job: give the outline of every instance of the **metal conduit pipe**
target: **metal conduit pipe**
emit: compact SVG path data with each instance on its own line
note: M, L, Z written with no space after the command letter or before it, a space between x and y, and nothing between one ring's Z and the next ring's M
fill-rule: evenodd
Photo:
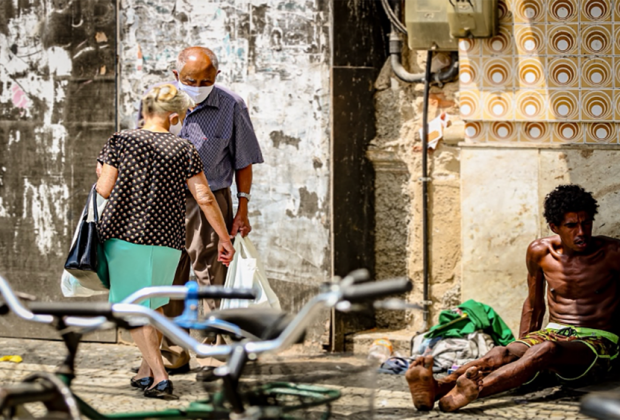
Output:
M446 70L440 72L432 73L431 76L431 83L437 83L440 87L443 86L443 83L452 81L458 76L459 70L459 61L458 52L453 51L455 52L451 52L451 63Z
M401 62L401 57L403 41L400 36L393 27L389 37L389 51L392 69L395 75L401 80L407 83L425 83L426 73L410 73L404 68ZM429 75L431 83L437 83L440 87L446 82L452 81L458 74L459 66L457 52L451 52L451 62L449 66L445 71L433 73Z

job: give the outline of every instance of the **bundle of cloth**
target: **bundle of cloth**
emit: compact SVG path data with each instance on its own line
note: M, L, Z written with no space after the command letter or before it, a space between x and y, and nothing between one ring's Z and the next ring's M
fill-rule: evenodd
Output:
M511 331L498 314L489 306L473 300L468 300L457 307L440 313L438 324L434 325L428 332L417 335L412 339L411 358L391 357L382 364L379 371L384 373L399 374L405 373L411 361L420 356L432 355L434 359L433 372L440 375L449 373L460 366L483 356L492 348L497 345L505 346L515 340Z
M411 359L429 354L434 357L433 372L436 373L449 372L471 361L479 358L483 356L496 345L490 335L480 331L476 331L459 338L444 338L440 336L433 338L426 338L423 333L414 338Z

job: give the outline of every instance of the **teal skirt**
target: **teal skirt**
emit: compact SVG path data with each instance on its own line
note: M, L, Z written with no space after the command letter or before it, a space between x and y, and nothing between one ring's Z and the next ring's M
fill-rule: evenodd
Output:
M109 302L116 303L121 301L136 291L145 287L156 286L168 286L172 285L181 254L180 250L162 246L140 245L117 239L109 239L104 242L103 246L109 269L110 289ZM156 309L168 303L170 298L162 297L157 297L145 300L139 304L152 309Z

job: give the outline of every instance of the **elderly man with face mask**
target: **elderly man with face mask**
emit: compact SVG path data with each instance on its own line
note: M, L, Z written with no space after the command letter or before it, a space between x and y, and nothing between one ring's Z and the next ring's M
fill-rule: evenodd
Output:
M210 49L199 47L188 47L179 54L173 74L176 80L171 83L188 94L198 104L193 109L189 110L183 123L171 127L170 132L188 140L196 147L203 163L205 173L232 237L239 233L244 237L250 233L251 227L248 217L248 206L252 181L252 165L263 162L261 150L251 122L246 104L239 95L215 83L219 73L217 56ZM202 213L194 198L188 193L186 197L187 206L186 217L186 251L182 254L173 284L182 285L188 281L191 264L199 285L222 285L225 280L227 267L217 260L218 237ZM162 351L168 371L172 373L183 373L189 370L189 355L187 351L163 340ZM164 307L165 316L172 317L180 315L183 309L183 301L172 301ZM230 188L234 178L237 191L238 207L234 218ZM205 373L218 362L203 358L199 363L204 364ZM204 302L205 311L213 310L216 304L211 300Z

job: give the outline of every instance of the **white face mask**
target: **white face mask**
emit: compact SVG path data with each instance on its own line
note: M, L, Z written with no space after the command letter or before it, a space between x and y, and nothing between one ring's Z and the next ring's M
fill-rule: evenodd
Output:
M189 86L179 82L180 89L186 93L193 99L196 104L202 103L209 95L213 89L215 85L199 87Z
M172 124L172 121L169 128L169 132L174 135L179 136L183 124L180 118L177 115L177 122L176 124Z

